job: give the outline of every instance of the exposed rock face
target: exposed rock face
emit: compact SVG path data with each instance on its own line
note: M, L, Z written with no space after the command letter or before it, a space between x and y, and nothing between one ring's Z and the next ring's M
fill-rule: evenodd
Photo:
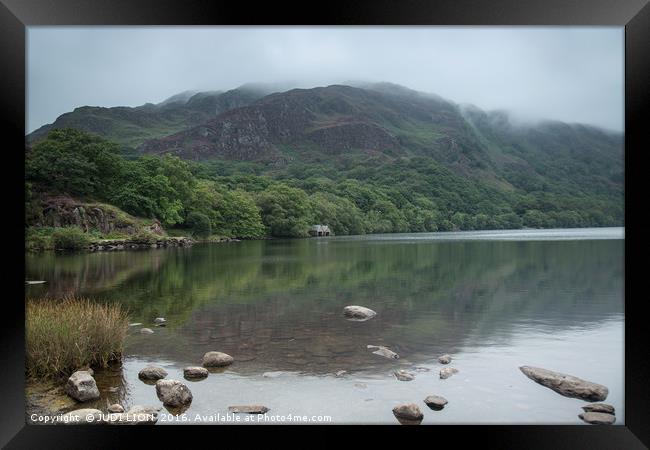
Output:
M227 366L233 363L234 359L233 357L225 353L214 351L205 353L202 360L202 365L205 367L222 367Z
M441 369L439 375L441 379L446 379L459 372L458 369L448 367L446 368Z
M187 367L183 369L184 377L188 379L201 379L205 378L209 375L209 371L205 368L196 366L194 367Z
M393 408L393 413L396 418L403 424L418 424L423 420L423 415L421 411L417 405L413 403L408 404L401 404Z
M442 364L449 364L452 360L451 356L447 354L445 355L443 355L438 358L438 362Z
M427 396L424 400L425 404L430 408L434 410L440 410L444 408L444 407L448 402L445 398L440 396L434 395L429 395L431 396Z
M383 346L367 345L367 348L372 349L377 349L371 353L390 359L399 359L399 355L398 354Z
M165 406L174 407L182 407L190 404L193 398L192 394L188 387L179 381L175 380L166 380L162 379L157 381L156 386L156 392L159 399Z
M160 367L152 365L149 365L140 370L138 375L140 379L145 380L157 380L165 378L168 374L166 370Z
M353 319L362 321L370 319L376 316L376 312L368 308L361 306L352 305L345 307L343 312L346 317Z
M415 379L415 375L404 370L401 370L394 372L395 377L400 381L411 381Z
M65 392L77 401L83 402L96 399L100 397L100 394L95 381L91 374L86 371L76 371L69 377L65 386Z
M569 375L540 368L525 366L519 368L527 377L543 386L547 387L562 395L569 397L582 399L588 401L601 401L605 400L609 392L607 387Z
M601 403L593 403L595 404L591 404L583 406L582 409L586 412L598 412L610 414L615 414L615 409L612 405Z
M83 408L66 413L62 417L62 423L71 425L88 424L102 424L102 413L100 410L89 408Z
M598 412L587 412L579 414L579 417L584 421L591 424L609 425L614 423L616 419L614 415L606 413Z
M229 406L228 411L232 413L238 413L259 414L263 414L269 411L268 407L261 405L239 405L235 406Z

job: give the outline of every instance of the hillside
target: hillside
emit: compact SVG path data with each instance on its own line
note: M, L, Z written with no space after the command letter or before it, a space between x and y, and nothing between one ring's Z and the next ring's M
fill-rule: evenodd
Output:
M44 138L52 129L74 128L96 134L122 145L125 150L131 150L149 139L166 136L193 126L226 111L247 105L268 93L266 86L245 86L224 92L217 91L207 92L197 92L187 91L173 96L157 104L148 103L137 107L114 107L84 106L59 116L54 123L43 126L26 136L31 143Z
M518 228L538 228L624 225L624 164L623 135L585 125L546 121L521 125L499 110L489 112L389 83L328 86L271 93L270 87L247 85L228 92L183 92L158 104L132 108L79 108L29 136L32 144L27 154L27 182L34 195L60 194L109 203L135 216L158 219L165 225L193 229L198 214L205 230L224 236L250 238L265 236L305 236L310 223L329 224L335 234ZM104 115L102 120L92 120L95 109ZM106 122L116 126L98 126Z

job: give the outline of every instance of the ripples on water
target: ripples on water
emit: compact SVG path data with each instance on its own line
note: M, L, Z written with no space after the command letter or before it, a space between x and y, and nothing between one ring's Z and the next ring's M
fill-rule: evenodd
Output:
M158 403L154 389L137 380L137 371L147 362L163 365L173 378L182 379L182 367L199 363L204 352L216 349L233 355L237 361L225 371L200 382L188 382L195 399L186 414L226 413L228 404L266 403L272 414L331 414L334 422L396 423L390 409L398 403L416 401L423 409L427 423L582 423L577 417L583 402L565 398L529 380L518 371L518 365L535 365L566 372L609 386L608 402L616 406L618 424L623 422L623 228L565 230L529 230L360 236L197 245L193 248L68 255L27 255L27 279L47 280L47 284L26 286L27 296L78 294L126 305L131 312L131 321L150 326L154 317L167 317L169 326L155 329L155 335L140 335L134 327L127 340L124 367L116 373L97 374L100 387L116 383L126 404ZM355 303L374 309L379 315L368 322L349 322L341 316L342 307ZM438 379L438 355L451 353L459 373L446 380ZM450 403L443 411L429 411L421 401L430 394L444 395ZM385 345L402 356L395 362L370 353L366 345ZM397 381L392 375L393 370L423 368L412 382ZM287 371L277 378L264 378L263 372ZM349 371L343 379L332 376L338 370Z

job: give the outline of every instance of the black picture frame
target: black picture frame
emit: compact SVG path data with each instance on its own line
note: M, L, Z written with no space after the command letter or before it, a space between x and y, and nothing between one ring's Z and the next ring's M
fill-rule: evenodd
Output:
M388 0L291 4L208 1L130 0L0 0L0 55L3 67L0 79L0 109L6 130L3 134L5 193L4 212L6 218L24 218L23 208L25 108L25 27L36 25L460 25L612 25L625 27L625 187L626 194L625 238L625 426L452 426L430 427L379 427L364 431L364 438L382 436L386 430L406 439L414 433L436 445L450 437L455 447L474 439L491 448L556 448L625 449L646 448L650 443L648 408L650 401L648 353L646 349L648 330L643 309L645 300L637 282L634 292L631 281L645 269L642 265L628 263L644 252L641 235L647 222L631 207L644 193L631 184L642 179L642 155L650 149L646 121L650 100L650 6L647 0L608 1L604 0L455 0L429 2L413 0L392 1ZM154 439L165 440L188 433L189 427L132 427L26 426L24 410L24 308L20 300L24 266L24 247L19 238L9 238L3 244L12 254L6 259L17 273L4 279L17 291L5 295L2 334L2 382L0 386L4 415L0 421L0 444L7 448L99 448L130 444L135 431L154 445ZM258 433L295 431L295 426L263 427L227 427L242 444ZM309 430L307 446L342 426L302 427L302 431ZM5 219L6 236L19 236L25 232L20 219ZM214 427L202 427L201 434L214 433ZM607 355L603 355L603 364L608 364ZM198 445L194 437L189 445ZM199 432L191 426L193 436Z

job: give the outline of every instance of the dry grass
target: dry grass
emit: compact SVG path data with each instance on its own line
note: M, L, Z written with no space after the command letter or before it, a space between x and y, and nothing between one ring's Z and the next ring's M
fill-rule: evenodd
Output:
M63 377L84 366L99 367L106 367L109 362L121 359L124 339L128 328L128 315L119 305L99 303L83 298L70 297L61 299L26 299L26 370L28 376L54 378Z

